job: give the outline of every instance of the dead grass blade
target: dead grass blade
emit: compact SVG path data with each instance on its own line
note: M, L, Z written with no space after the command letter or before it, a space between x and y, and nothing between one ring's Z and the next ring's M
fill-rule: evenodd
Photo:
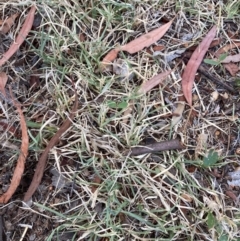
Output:
M200 44L193 53L189 61L188 62L183 74L182 79L182 87L184 95L189 105L192 106L192 89L195 77L196 72L202 61L210 45L216 34L217 27L213 26L212 28Z
M28 153L29 141L27 130L27 128L23 113L20 107L20 104L13 100L14 105L17 109L18 113L20 117L20 122L22 133L22 139L21 150L17 163L11 182L10 186L7 191L7 192L3 194L0 198L0 203L7 203L14 193L19 185L23 174L25 165L25 161L27 157Z
M1 72L0 75L0 90L5 97L6 95L5 88L6 82L7 84L8 77L5 72Z
M70 127L72 122L71 121L74 117L76 113L78 106L78 100L76 90L75 91L75 102L70 115L65 121L56 133L49 142L46 148L42 154L40 158L36 167L35 173L33 177L32 181L25 195L23 200L25 202L29 201L34 193L38 187L41 181L44 171L46 164L49 151L58 143L62 134Z
M7 18L4 22L3 20L1 24L0 22L0 25L2 25L0 29L0 32L4 34L8 33L15 21L15 20L19 15L19 13L17 13L13 14L11 17Z
M34 16L36 8L35 5L33 5L30 10L22 27L16 39L12 44L6 53L5 52L3 56L0 60L0 66L1 66L7 62L10 58L19 48L24 41L32 27L33 22L34 20Z
M144 93L144 94L146 93L159 84L173 71L171 70L167 71L166 71L155 76L146 82L142 84L138 92L140 94Z
M134 40L125 45L119 47L112 50L106 55L102 61L101 65L101 69L104 69L105 66L110 63L116 58L119 51L125 51L131 54L133 54L141 50L146 47L148 47L154 43L162 37L167 31L170 27L173 21L172 19L171 21L156 29L149 32L150 33L145 34Z

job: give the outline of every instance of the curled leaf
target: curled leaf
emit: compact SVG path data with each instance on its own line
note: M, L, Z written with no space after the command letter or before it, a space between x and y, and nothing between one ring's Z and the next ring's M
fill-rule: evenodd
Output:
M195 77L196 72L202 61L204 56L206 53L210 45L216 34L217 27L213 26L212 28L200 44L193 53L189 61L188 62L183 74L182 79L182 87L184 95L187 101L190 106L192 105L192 89Z
M35 14L36 7L33 5L30 10L22 27L16 39L12 44L10 47L0 60L0 66L1 66L7 62L14 53L18 50L20 46L24 41L32 27L33 22L34 18L34 14Z
M22 139L21 150L17 163L11 182L10 186L7 191L7 192L3 194L0 198L0 203L7 203L14 193L19 185L23 174L25 165L25 161L27 157L28 153L29 140L27 132L27 128L23 113L20 107L20 104L19 104L14 101L13 102L17 110L20 117L20 121L22 133Z

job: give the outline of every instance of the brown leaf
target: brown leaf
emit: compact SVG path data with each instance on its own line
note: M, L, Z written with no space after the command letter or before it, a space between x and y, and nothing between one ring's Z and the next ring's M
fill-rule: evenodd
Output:
M31 29L33 23L36 7L33 5L30 10L22 27L16 39L12 44L10 47L0 60L0 66L1 66L7 62L14 53L18 50L20 46L24 41L28 34Z
M126 51L131 54L133 54L143 49L144 48L149 46L159 40L167 31L170 27L173 21L172 19L171 21L154 30L150 31L149 33L145 34L125 45L121 47L122 52L123 51Z
M94 193L102 182L102 179L96 174L95 173L94 178L92 182L94 184L91 185L91 189L92 193Z
M237 196L235 195L233 191L229 190L227 190L226 189L225 194L230 197L233 201L236 201L237 200Z
M231 75L232 76L236 76L237 73L240 69L238 66L239 65L237 65L233 63L227 63L222 65L228 70Z
M73 119L76 113L78 105L78 98L75 89L75 102L70 115L65 121L53 137L52 137L43 153L42 154L40 158L36 167L35 173L31 183L30 186L25 194L24 198L24 202L25 202L29 201L34 193L38 187L41 181L44 171L46 164L49 151L58 143L62 134L71 126L72 122L71 120Z
M215 39L211 42L211 43L209 47L210 48L212 48L220 44L221 43L221 39L219 38Z
M220 62L223 63L238 62L240 62L240 54L235 54L237 55L232 55L228 56L223 60Z
M15 13L17 14L14 14L10 17L8 18L1 24L0 25L2 25L1 29L0 27L0 32L4 34L8 33L15 21L15 20L19 15L19 13Z
M205 37L198 47L193 53L189 61L188 62L183 74L182 79L182 85L183 93L189 105L192 106L192 89L195 77L196 72L202 61L212 41L216 34L217 27L213 26L212 28Z
M149 80L141 85L141 86L138 92L139 94L144 93L146 93L159 84L173 71L171 70L167 71L166 71L157 75L153 77Z
M101 65L102 70L104 68L106 64L108 64L114 60L116 58L119 51L125 51L131 54L133 54L143 49L144 48L149 46L154 43L162 37L167 31L171 25L173 21L172 19L171 21L154 30L150 31L150 32L139 37L135 39L127 44L114 49L109 52L104 58Z
M221 55L219 54L225 53L234 48L240 47L240 42L233 42L233 43L226 45L219 49L217 51L215 54L216 57L218 57Z
M5 88L6 82L7 84L8 76L5 74L7 73L1 72L0 75L0 90L5 97L6 95Z
M23 113L20 107L20 104L13 101L14 104L17 109L18 113L20 117L20 122L22 133L22 139L21 150L13 176L11 182L10 186L7 191L7 192L3 194L0 198L0 203L7 203L14 193L19 185L21 178L23 174L25 165L25 161L27 157L28 153L29 140L27 130L27 128Z

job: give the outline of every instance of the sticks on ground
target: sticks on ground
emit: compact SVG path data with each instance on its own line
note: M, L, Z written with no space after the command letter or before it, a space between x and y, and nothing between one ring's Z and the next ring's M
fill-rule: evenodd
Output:
M159 142L152 144L144 146L139 147L135 147L131 148L130 152L130 156L135 156L144 154L157 152L161 151L172 150L180 150L185 148L185 146L178 140L180 139L174 139L172 140Z

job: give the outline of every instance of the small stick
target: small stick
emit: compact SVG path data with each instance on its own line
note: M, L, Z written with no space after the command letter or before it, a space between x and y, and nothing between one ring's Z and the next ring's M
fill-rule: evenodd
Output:
M40 158L36 167L35 173L33 177L32 181L25 195L23 200L24 202L28 202L32 197L32 196L40 184L40 183L42 179L47 160L48 154L53 147L58 143L62 134L71 126L72 122L71 122L73 119L76 113L78 106L78 99L76 89L75 90L75 102L73 106L72 111L69 116L69 118L67 118L59 129L49 142L46 148L42 154Z
M186 147L178 140L180 139L174 139L172 140L159 142L152 144L144 146L139 147L135 147L131 148L130 152L130 156L135 156L144 154L157 152L161 151L172 150L178 150L183 149Z

